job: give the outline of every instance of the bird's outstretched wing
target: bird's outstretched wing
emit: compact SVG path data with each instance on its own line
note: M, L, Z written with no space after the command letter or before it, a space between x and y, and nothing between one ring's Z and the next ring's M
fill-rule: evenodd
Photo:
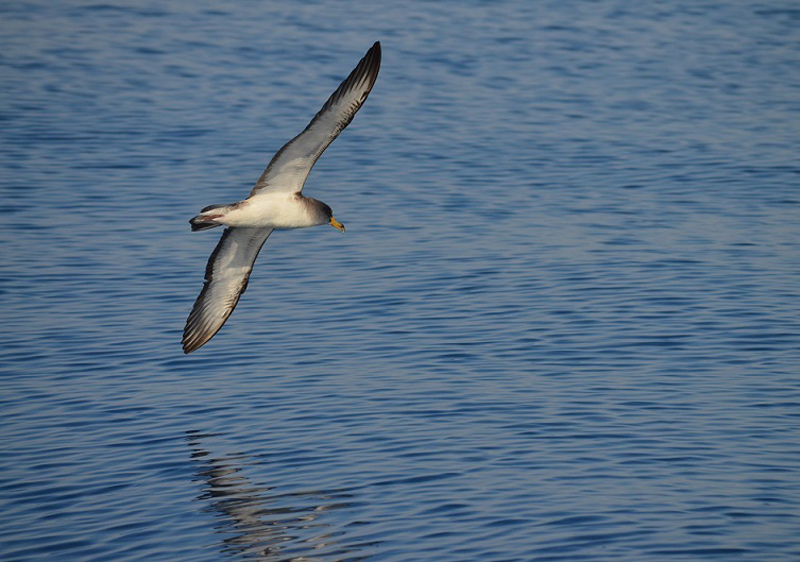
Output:
M378 75L381 59L380 43L376 42L363 57L355 68L330 97L304 130L286 144L276 153L250 193L251 198L261 193L270 191L300 192L311 169L321 154L350 122L368 96Z
M245 291L252 268L259 251L274 229L268 228L251 228L238 227L226 229L209 259L206 269L204 286L193 307L186 324L183 336L183 351L187 354L197 349L209 341L224 324L237 304L241 295Z

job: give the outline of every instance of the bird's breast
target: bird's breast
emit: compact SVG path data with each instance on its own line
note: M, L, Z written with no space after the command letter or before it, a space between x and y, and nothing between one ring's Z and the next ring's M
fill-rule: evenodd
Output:
M305 198L296 194L264 194L244 201L234 210L226 214L224 223L233 226L271 228L299 228L313 226L318 223Z

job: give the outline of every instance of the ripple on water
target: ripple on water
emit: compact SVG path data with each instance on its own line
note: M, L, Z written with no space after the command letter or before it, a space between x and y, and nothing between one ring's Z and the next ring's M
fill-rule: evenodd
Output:
M503 5L448 2L386 7L367 2L316 3L311 11L271 4L205 10L181 1L160 7L35 3L3 5L3 95L0 189L7 196L1 293L5 321L0 349L0 422L4 430L0 559L17 562L42 559L110 561L315 560L409 562L592 560L800 560L797 478L798 333L798 86L796 11L744 2L696 6L600 3L579 5L510 2ZM218 337L193 357L180 354L180 334L217 235L189 234L186 221L199 207L244 196L270 153L292 136L374 39L384 42L384 68L369 102L314 169L307 192L328 202L349 228L346 237L322 228L276 233L265 248L238 309Z

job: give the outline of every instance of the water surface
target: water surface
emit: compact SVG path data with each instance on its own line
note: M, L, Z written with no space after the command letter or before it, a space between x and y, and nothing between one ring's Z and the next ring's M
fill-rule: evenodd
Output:
M5 2L0 9L0 188L4 199L0 424L3 428L0 555L4 561L156 561L285 560L413 562L796 560L800 557L799 351L800 347L800 13L792 2L603 2L448 2L380 5L373 2L243 3ZM201 206L244 198L274 150L301 129L368 47L379 38L385 52L382 72L368 103L313 170L305 192L330 204L349 229L344 237L329 227L277 233L266 244L240 306L218 336L191 357L180 354L180 335L218 232L190 233L187 221Z

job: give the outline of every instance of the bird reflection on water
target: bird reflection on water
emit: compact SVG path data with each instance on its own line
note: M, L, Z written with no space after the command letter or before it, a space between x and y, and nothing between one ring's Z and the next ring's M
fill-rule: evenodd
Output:
M248 464L254 465L252 458L242 454L230 454L215 456L203 446L203 441L214 435L190 430L187 434L188 443L192 450L191 456L198 464L197 479L204 483L203 492L197 499L208 503L210 509L220 517L216 530L228 536L222 540L222 551L233 559L254 560L265 562L304 561L353 562L367 558L353 553L355 549L374 545L364 543L346 548L337 545L336 538L343 533L320 520L327 512L351 506L347 499L353 497L341 490L274 493L272 487L254 485L243 472Z

